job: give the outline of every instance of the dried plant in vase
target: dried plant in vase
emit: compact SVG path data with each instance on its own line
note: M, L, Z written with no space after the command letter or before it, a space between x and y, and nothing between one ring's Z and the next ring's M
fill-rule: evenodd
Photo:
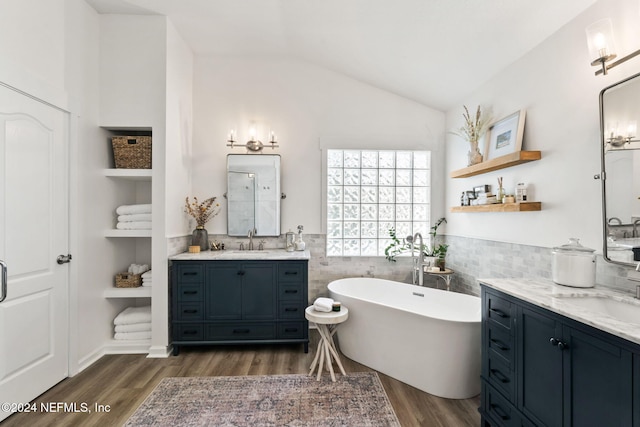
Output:
M200 246L201 251L209 249L208 232L204 227L207 222L218 214L220 210L220 205L216 201L216 197L212 197L207 199L202 202L198 201L197 197L193 197L193 202L189 201L188 195L185 200L185 212L195 219L197 225L195 230L193 232L191 246Z
M481 107L478 106L474 117L472 117L466 105L464 109L463 117L465 122L457 131L450 132L465 139L470 143L470 149L468 155L468 166L474 165L483 161L483 157L479 150L478 142L487 130L490 122L490 118L483 115Z

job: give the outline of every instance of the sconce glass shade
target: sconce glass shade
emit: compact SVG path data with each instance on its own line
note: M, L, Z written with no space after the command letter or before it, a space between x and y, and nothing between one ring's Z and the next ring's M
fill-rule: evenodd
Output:
M616 50L614 38L612 21L608 18L597 21L586 28L587 39L590 58L592 60L591 65L595 66L604 64L604 62L610 61L616 57Z

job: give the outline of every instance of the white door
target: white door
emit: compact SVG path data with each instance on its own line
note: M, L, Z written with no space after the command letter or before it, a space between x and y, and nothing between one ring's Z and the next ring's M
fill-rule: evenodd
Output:
M0 402L26 403L68 376L69 295L69 264L57 264L57 256L68 252L68 114L51 106L0 85L0 259L6 264L7 282L6 297L0 304ZM11 414L0 409L0 421Z

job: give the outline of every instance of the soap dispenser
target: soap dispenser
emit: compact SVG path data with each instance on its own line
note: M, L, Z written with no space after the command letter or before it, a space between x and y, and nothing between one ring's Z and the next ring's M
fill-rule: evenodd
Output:
M298 233L296 237L295 246L295 250L300 251L306 250L305 249L306 245L304 241L302 239L302 233L303 227L304 226L300 225L296 228L298 228Z

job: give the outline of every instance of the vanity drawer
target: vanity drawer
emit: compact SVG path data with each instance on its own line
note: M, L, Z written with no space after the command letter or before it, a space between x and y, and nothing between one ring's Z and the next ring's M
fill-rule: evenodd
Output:
M285 283L280 283L278 286L278 301L298 301L302 300L303 296L303 284Z
M489 324L487 330L487 338L488 352L494 357L502 357L509 367L513 366L515 353L514 348L514 342L509 332L497 325L493 325Z
M188 323L184 324L174 324L174 341L202 341L204 335L203 332L204 328L202 323Z
M177 288L177 298L179 302L200 301L204 301L203 284L179 284Z
M276 339L276 327L275 323L244 323L242 324L215 324L207 325L206 340L242 340L265 339Z
M204 316L203 303L201 302L184 302L178 304L178 308L177 319L182 321L183 320L203 320Z
M499 324L508 329L511 329L511 323L515 313L513 304L506 300L490 293L487 293L486 310L486 318Z
M189 283L202 283L204 280L204 269L202 264L184 264L180 263L177 267L177 280L178 284Z
M289 302L283 301L279 303L278 312L278 319L304 319L304 308L301 302Z
M297 339L304 338L304 322L286 322L278 324L278 333L277 338L282 339Z
M483 398L484 396L483 408L485 412L490 418L490 422L492 426L511 427L521 427L523 424L519 414L515 408L509 403L507 399L496 390L486 383L483 383Z
M505 362L503 358L490 352L488 356L487 367L487 372L485 372L485 376L493 386L504 394L509 401L515 401L515 376L509 363Z
M278 280L280 283L285 282L289 282L302 283L304 280L304 275L305 265L302 263L297 263L283 262L278 265Z

